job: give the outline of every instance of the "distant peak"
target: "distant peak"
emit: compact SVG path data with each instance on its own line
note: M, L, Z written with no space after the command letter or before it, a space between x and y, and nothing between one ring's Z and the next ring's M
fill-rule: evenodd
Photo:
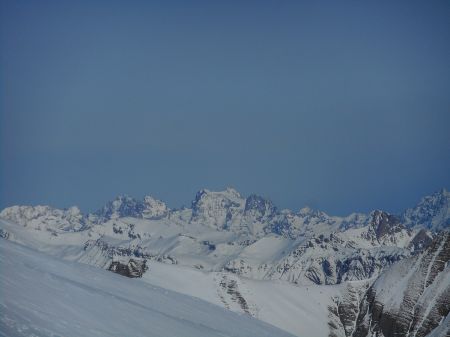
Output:
M121 194L117 196L111 201L128 201L135 200L134 198L126 194Z
M75 215L81 214L81 211L78 206L72 206L68 208L67 209L66 211L68 214Z
M440 195L448 197L450 196L450 192L445 188L443 188L434 193L434 195Z
M299 214L304 215L305 215L309 214L313 212L313 209L311 207L307 206L304 207L299 210Z
M221 197L238 198L242 198L239 192L233 188L229 187L228 187L224 190L218 191L214 191L207 189L202 189L197 192L195 197L195 201L194 202L206 197Z
M446 188L443 188L430 195L423 197L415 207L406 210L402 215L403 220L409 227L420 226L424 226L429 229L436 230L443 228L448 228L450 225L450 194Z
M241 196L239 192L235 189L231 187L227 187L225 191L224 192L231 194L232 194L239 197Z
M441 188L430 195L424 196L421 200L422 202L426 200L438 198L449 198L450 196L450 192L445 188Z
M161 203L165 203L165 202L155 197L150 195L146 195L145 197L144 195L143 202L146 203L155 203L153 202Z

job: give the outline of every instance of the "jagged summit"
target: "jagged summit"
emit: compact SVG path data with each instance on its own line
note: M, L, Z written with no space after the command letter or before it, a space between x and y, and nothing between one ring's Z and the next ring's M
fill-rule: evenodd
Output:
M415 207L408 209L402 214L402 220L408 227L420 226L424 226L429 229L434 230L438 230L450 227L450 192L444 188L430 195L423 197Z
M251 194L246 200L244 211L247 214L252 214L260 221L265 218L269 218L277 213L277 209L275 205L269 200L255 194Z
M130 217L152 219L163 217L169 212L169 208L161 201L150 196L145 196L142 200L138 200L127 195L120 195L113 200L109 202L99 210L93 214L92 218L96 219L96 222L101 222L124 217Z
M385 236L391 234L398 232L404 229L404 227L401 223L399 217L393 215L381 210L376 210L371 213L372 218L371 223L375 231L377 239L380 239Z
M442 189L429 196L425 196L415 207L408 209L400 215L389 214L381 210L375 210L368 214L353 213L345 217L331 216L322 211L306 207L301 208L298 212L278 209L270 200L254 194L244 197L235 189L229 187L222 191L214 191L203 189L197 192L190 208L189 222L204 224L220 230L234 230L262 235L268 232L273 232L291 238L295 238L309 231L326 231L330 228L343 230L366 226L372 222L378 222L376 236L382 236L385 231L391 230L394 223L397 231L399 223L406 228L423 228L433 231L441 230L450 227L450 194L446 189ZM63 210L53 208L49 206L15 206L4 209L0 214L1 217L23 225L35 223L43 224L55 230L78 230L93 224L100 224L110 220L128 217L143 219L163 219L178 211L174 209L170 209L164 202L149 195L140 200L126 195L120 195L95 212L84 216L76 206Z
M216 192L205 189L199 191L196 195L192 203L192 213L191 222L198 223L203 223L212 227L222 229L228 229L233 221L239 221L235 218L241 215L245 204L245 199L235 190L231 188L227 188L226 190Z
M150 219L155 219L163 217L167 215L170 210L165 203L160 200L156 199L151 196L145 196L143 200L144 208L144 209L142 213L143 218Z
M0 212L0 218L3 218L19 224L26 227L27 226L34 228L44 228L50 230L77 231L82 230L87 224L86 219L78 207L74 206L67 209L58 209L47 206L37 205L39 206L14 206L6 208Z
M197 192L193 201L192 200L192 204L196 203L199 199L206 197L211 198L221 197L233 199L236 198L243 198L239 192L235 189L230 187L228 187L224 190L214 191L206 188L202 189Z
M142 203L135 199L127 195L118 195L114 200L110 201L103 206L100 210L96 211L94 214L98 216L102 221L107 220L114 218L125 217L129 216L134 217L138 217L142 212Z

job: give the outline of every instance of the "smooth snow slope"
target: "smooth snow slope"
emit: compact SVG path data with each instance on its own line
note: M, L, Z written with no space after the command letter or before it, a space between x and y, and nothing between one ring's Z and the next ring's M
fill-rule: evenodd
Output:
M23 246L1 239L0 252L0 336L65 336L88 337L103 336L168 336L186 337L241 336L245 337L258 336L292 336L287 333L274 327L245 315L239 315L198 299L153 286L141 280L126 278L104 270L78 263L59 260Z

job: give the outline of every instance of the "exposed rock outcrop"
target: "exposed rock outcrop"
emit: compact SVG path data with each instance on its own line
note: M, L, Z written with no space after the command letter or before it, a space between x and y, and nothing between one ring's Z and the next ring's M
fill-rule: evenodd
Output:
M118 261L113 261L109 267L108 270L121 275L132 278L140 278L148 268L146 264L146 260L137 260L131 259L126 263Z
M450 233L444 233L437 237L427 250L420 254L394 265L383 273L369 289L364 299L361 303L360 314L357 320L354 337L378 336L391 337L424 337L439 325L450 312Z

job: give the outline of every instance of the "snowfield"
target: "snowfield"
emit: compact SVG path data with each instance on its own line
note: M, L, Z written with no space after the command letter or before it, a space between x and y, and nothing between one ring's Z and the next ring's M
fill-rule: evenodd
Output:
M247 337L274 336L287 337L292 335L255 319L248 315L240 315L198 299L153 286L141 280L128 278L94 267L78 263L59 260L18 244L2 240L0 248L0 287L1 291L0 304L0 336L10 337L21 336L63 336L67 337L122 336L168 336L187 337L238 336Z

